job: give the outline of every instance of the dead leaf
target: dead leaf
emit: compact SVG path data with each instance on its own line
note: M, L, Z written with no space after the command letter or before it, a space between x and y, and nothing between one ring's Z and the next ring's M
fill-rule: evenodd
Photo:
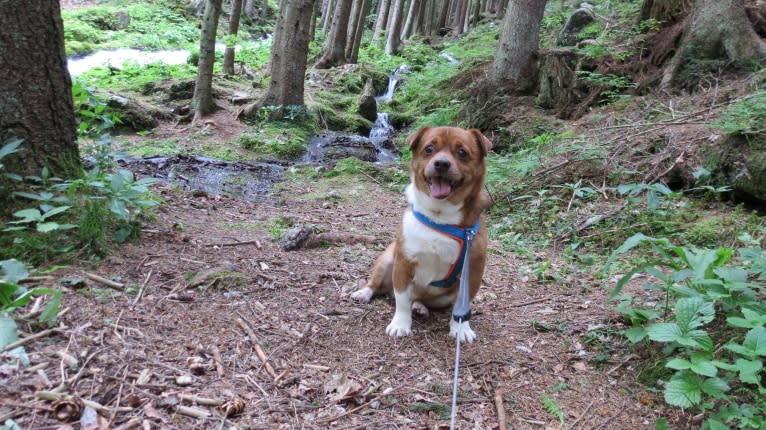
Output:
M588 365L583 362L579 361L572 364L572 367L577 371L583 372L588 371Z
M162 420L162 416L159 411L155 409L152 403L150 402L145 405L143 409L144 411L144 415L148 418L155 420Z
M324 392L329 395L330 400L333 402L338 402L353 396L361 390L361 385L356 381L348 377L348 374L335 374L324 386Z

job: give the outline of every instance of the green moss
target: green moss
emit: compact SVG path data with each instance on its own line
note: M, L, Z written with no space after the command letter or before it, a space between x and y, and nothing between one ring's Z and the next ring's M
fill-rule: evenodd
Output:
M239 142L242 147L261 155L271 156L284 159L297 159L305 150L305 146L308 142L310 137L318 132L318 126L310 120L298 121L286 121L266 121L255 125L240 135Z

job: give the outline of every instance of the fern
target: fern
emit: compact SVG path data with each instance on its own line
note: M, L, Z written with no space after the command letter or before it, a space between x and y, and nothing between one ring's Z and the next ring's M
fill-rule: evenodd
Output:
M549 413L555 416L559 420L560 426L564 427L564 414L561 408L557 402L552 398L547 395L542 395L540 399L544 410Z

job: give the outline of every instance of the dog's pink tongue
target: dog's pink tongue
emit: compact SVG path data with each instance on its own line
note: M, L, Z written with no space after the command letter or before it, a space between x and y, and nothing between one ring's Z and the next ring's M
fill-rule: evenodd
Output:
M449 182L435 179L430 183L430 190L432 198L441 199L446 198L451 192L451 186Z

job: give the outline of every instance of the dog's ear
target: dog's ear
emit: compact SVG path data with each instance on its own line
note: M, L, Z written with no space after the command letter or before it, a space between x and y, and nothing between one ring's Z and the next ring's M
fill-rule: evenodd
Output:
M480 149L482 156L486 156L492 147L492 143L487 137L482 134L480 130L474 128L469 130L473 135Z
M419 144L421 139L427 130L428 131L431 127L423 127L414 134L408 137L407 142L406 142L411 152L414 153L417 149L418 144Z

